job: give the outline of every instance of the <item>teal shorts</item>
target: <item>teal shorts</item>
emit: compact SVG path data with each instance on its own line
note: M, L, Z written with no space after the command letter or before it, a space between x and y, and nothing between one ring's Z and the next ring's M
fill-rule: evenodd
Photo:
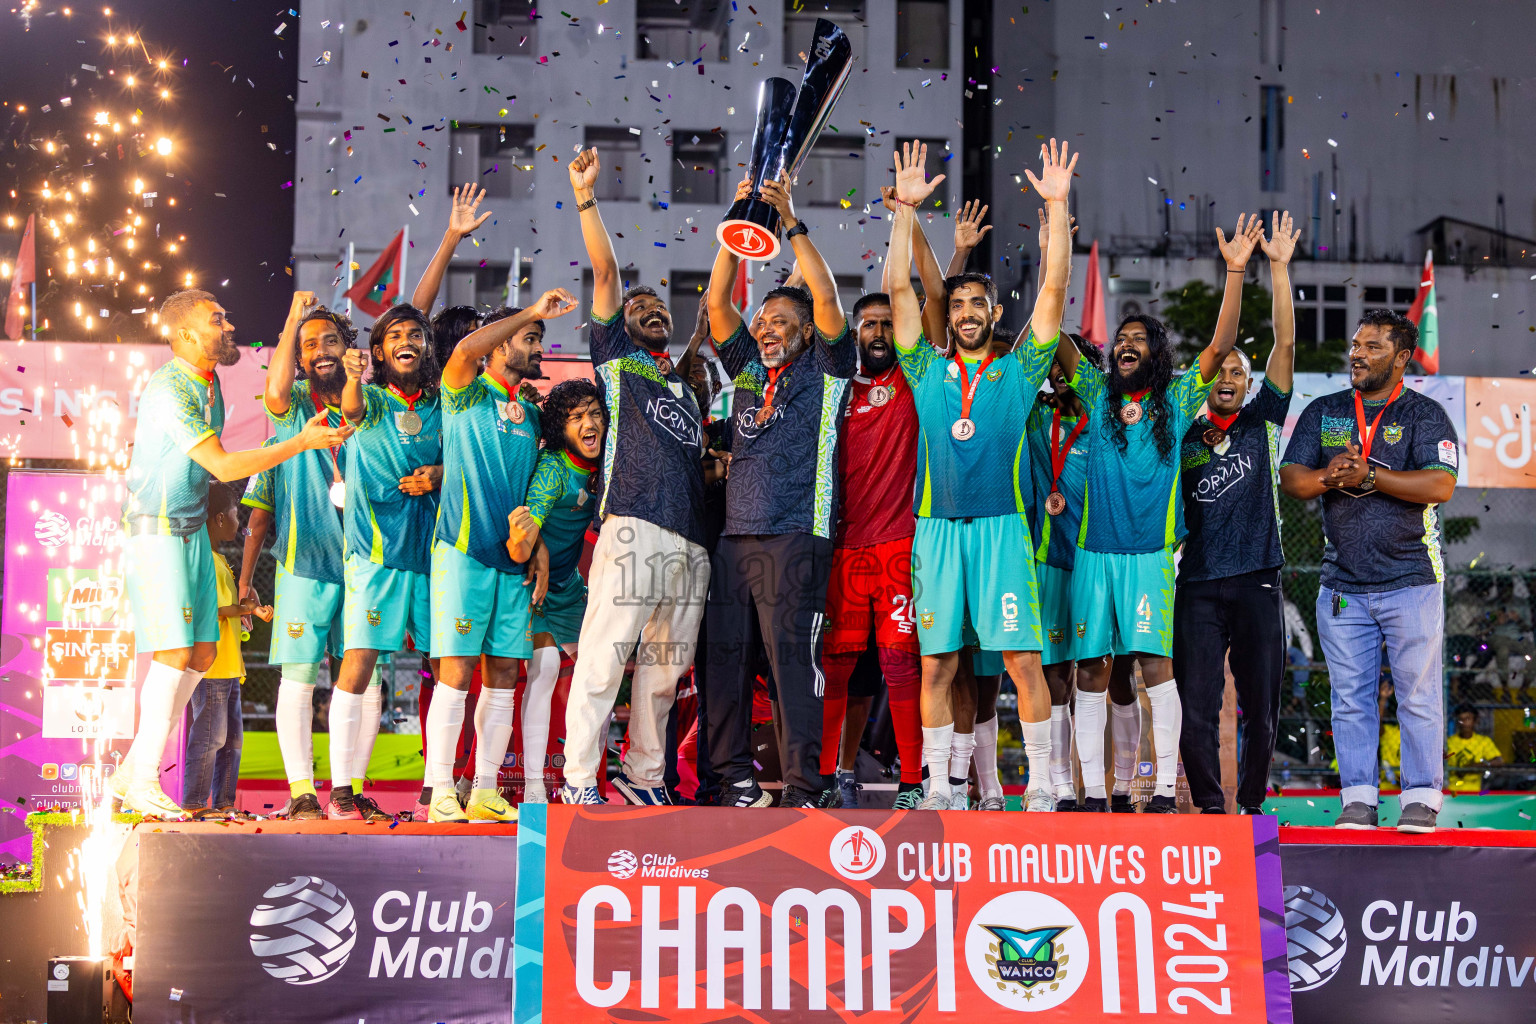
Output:
M270 663L274 665L293 664L315 664L325 658L328 649L331 654L341 655L344 636L343 613L344 584L319 581L288 572L279 564L276 569L274 584L275 591Z
M930 655L958 651L963 645L963 627L967 617L974 625L982 651L1039 651L1041 647L1035 573L1029 529L1022 514L969 519L918 518L913 543L914 604L917 610L920 653Z
M426 574L379 565L356 553L349 553L345 565L345 648L392 652L403 650L405 638L408 634L418 650L426 653L431 634L430 577Z
M126 582L138 650L145 653L190 648L197 642L217 642L219 638L218 600L214 562L206 528L186 537L152 534L128 536L125 560Z
M552 584L542 604L531 609L533 634L547 633L552 636L557 646L573 645L578 643L587 603L587 586L579 571L573 570L570 576L558 585Z
M970 656L972 674L977 677L1001 675L1005 670L1005 664L1001 652L980 650L979 639L968 617L962 629L962 640L964 652Z
M1171 658L1175 571L1172 549L1136 554L1093 552L1078 548L1071 577L1070 598L1077 643L1076 659L1095 659L1110 654L1140 653Z
M1076 624L1071 615L1072 603L1071 596L1072 572L1041 562L1036 567L1039 585L1041 626L1045 640L1042 652L1042 665L1048 665L1077 660Z
M431 652L434 657L477 657L485 655L526 660L532 656L531 588L525 585L525 576L493 569L440 540L433 547L430 605L431 627Z

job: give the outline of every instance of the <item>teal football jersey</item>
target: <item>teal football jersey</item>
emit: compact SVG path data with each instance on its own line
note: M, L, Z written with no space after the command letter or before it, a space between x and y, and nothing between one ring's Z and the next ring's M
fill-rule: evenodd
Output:
M1068 571L1073 569L1086 488L1089 457L1086 417L1062 416L1053 438L1054 411L1038 400L1028 416L1033 485L1033 498L1030 511L1031 532L1036 544L1035 560ZM1059 515L1051 516L1046 506L1054 485L1062 493L1065 504ZM1053 450L1069 444L1064 454L1060 480L1054 480Z
M347 445L346 484L346 549L387 568L429 573L432 535L438 506L438 491L414 496L400 490L400 481L419 467L441 465L443 448L441 406L438 394L409 403L393 389L364 384L365 415Z
M1198 415L1214 381L1201 382L1198 367L1174 379L1168 387L1165 400L1173 445L1166 458L1158 452L1154 431L1155 412L1149 395L1140 401L1145 413L1137 423L1124 427L1125 449L1119 448L1105 410L1109 397L1105 374L1082 359L1071 385L1092 418L1085 434L1090 436L1088 477L1083 517L1079 533L1079 546L1103 553L1148 553L1169 548L1184 537L1182 494L1179 484L1180 443L1191 422Z
M506 549L509 513L526 502L527 489L539 456L540 423L538 406L514 398L505 382L486 371L462 389L442 387L444 477L435 537L488 567L511 573L523 573L526 564L513 563Z
M578 462L569 451L554 452L546 450L540 455L528 492L526 504L532 517L541 527L540 535L550 552L550 578L552 582L564 581L577 567L583 552L585 534L593 517L595 502L587 484L596 464Z
M330 498L332 484L343 479L346 467L347 445L335 449L305 450L275 467L273 481L273 505L275 537L272 553L285 570L299 576L330 583L343 583L343 517ZM339 427L343 421L339 408L318 404L307 379L293 383L287 412L280 417L267 410L274 427L274 439L279 442L301 434L307 421L324 407L329 425Z
M152 374L140 398L123 511L124 521L129 531L185 536L195 533L205 522L210 474L188 455L194 447L223 430L224 406L217 375L202 372L177 356Z
M921 336L914 349L898 352L902 369L914 392L919 422L919 444L913 512L920 517L949 518L984 517L1024 513L1031 485L1026 419L1056 351L1056 339L1042 343L1031 330L1009 354L995 358L982 369L982 360L967 366L967 384L976 383L969 419L974 423L974 434L963 441L953 437L952 428L962 417L962 388L960 368L953 359L947 360ZM979 382L973 380L979 370L983 376Z

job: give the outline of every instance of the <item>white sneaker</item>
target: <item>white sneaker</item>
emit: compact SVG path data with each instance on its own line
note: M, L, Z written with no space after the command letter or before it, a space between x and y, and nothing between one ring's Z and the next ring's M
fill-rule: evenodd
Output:
M978 804L977 809L981 811L1002 811L1006 809L1006 800L1004 796L1000 795L986 795L981 798Z
M166 820L184 820L188 816L182 807L167 795L156 781L130 783L122 800L124 812L151 816Z
M546 787L541 783L527 783L524 788L521 803L534 804L548 804L548 797Z
M1054 812L1056 807L1056 799L1050 791L1044 789L1028 790L1026 797L1026 803L1025 810L1029 812Z
M951 801L948 795L938 793L930 791L918 805L917 810L951 810Z
M962 811L968 810L970 806L969 801L968 794L965 789L952 790L949 804L947 809Z

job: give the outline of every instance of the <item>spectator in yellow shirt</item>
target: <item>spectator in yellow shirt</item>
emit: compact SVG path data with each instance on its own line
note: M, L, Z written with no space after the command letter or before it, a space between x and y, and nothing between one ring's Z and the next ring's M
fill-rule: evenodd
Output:
M214 481L209 487L207 529L215 565L220 632L214 661L189 700L193 718L184 750L183 807L196 817L208 813L210 797L214 814L234 813L243 728L240 688L246 674L241 649L242 617L254 614L270 622L273 609L259 605L255 595L239 602L232 568L216 546L232 543L239 534L238 494L226 484Z
M1455 714L1456 730L1446 742L1445 762L1448 768L1483 767L1500 765L1504 763L1499 749L1490 736L1475 732L1477 713L1470 705L1463 704L1457 708ZM1459 793L1479 793L1483 787L1483 771L1448 772L1448 784L1451 791Z

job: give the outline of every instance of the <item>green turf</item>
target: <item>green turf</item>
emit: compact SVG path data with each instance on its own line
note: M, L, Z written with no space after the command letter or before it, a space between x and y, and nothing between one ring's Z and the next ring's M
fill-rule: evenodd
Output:
M424 763L421 751L421 737L417 734L403 734L381 733L377 738L367 777L375 781L403 780L418 781L422 778ZM240 772L240 779L268 779L281 780L286 778L275 732L245 732L243 741ZM315 778L330 779L329 734L316 732L313 736L313 746L316 764Z

